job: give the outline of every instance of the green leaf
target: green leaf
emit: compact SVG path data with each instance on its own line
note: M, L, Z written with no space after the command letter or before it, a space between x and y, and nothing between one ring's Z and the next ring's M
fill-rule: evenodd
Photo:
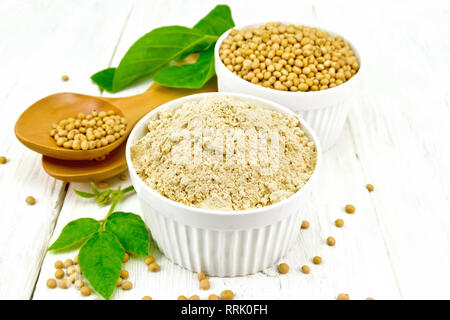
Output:
M86 198L91 198L96 197L96 194L89 193L80 191L74 189L74 192L81 197Z
M230 8L226 5L218 5L197 23L193 28L189 28L180 26L171 26L158 28L151 31L139 39L130 47L117 68L109 68L98 72L91 76L92 81L104 89L111 92L116 92L142 78L151 76L160 70L171 65L174 61L178 61L195 52L199 52L213 47L219 36L226 31L234 26ZM184 87L198 88L198 83L203 82L197 80L197 83L190 86L183 84L177 86Z
M110 298L115 288L121 272L122 262L125 252L116 236L107 231L101 231L93 234L89 239L82 247L79 252L78 257L79 264L83 274L95 291L101 295L106 299Z
M91 76L91 80L100 87L110 92L112 92L113 86L113 81L114 75L116 68L108 68L98 72Z
M111 202L112 199L114 195L114 191L112 189L108 189L103 191L99 194L98 193L96 200L99 206L103 206Z
M94 233L99 229L100 225L99 221L91 218L82 218L69 222L63 229L60 235L56 241L50 246L49 251L56 250L60 251L65 250L78 248L84 242Z
M154 81L164 86L180 88L201 88L215 74L214 61L214 46L209 49L201 52L196 62L192 64L187 64L179 66L172 66L159 71L154 77Z
M93 192L94 192L97 196L100 192L95 183L91 182L91 188Z
M226 5L218 5L212 10L196 24L193 28L206 34L213 35L220 37L223 33L229 29L234 27L234 22L231 13L231 9ZM177 61L182 60L188 56L188 54L182 54ZM202 50L194 50L194 52L200 51ZM213 46L214 44L210 45Z
M166 66L173 60L181 55L193 52L210 46L217 40L218 36L207 35L197 30L180 26L169 26L155 29L145 35L136 41L130 48L121 61L117 69L115 70L112 87L113 92L120 90L133 82L143 77L152 75L160 69Z
M149 247L149 233L143 220L136 214L124 212L113 212L107 219L105 229L115 234L125 249L125 250L138 255L144 256L148 255Z
M124 194L130 192L130 191L134 191L134 187L135 186L131 185L122 190L123 195Z
M91 188L94 193L83 192L76 190L74 190L76 194L84 198L94 198L99 206L104 206L110 203L112 203L108 212L108 214L113 213L114 209L121 199L129 192L134 191L134 187L131 185L126 188L122 190L120 184L116 190L111 189L107 189L102 191L99 190L95 184L96 183L91 183Z
M229 6L225 5L218 5L196 24L193 28L203 32L206 34L219 36L229 29L235 26Z

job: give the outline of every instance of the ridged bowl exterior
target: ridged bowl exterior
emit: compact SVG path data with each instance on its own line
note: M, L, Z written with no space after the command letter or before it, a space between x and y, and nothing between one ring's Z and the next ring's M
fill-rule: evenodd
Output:
M272 205L260 208L240 211L215 211L191 207L168 199L146 185L133 168L130 153L130 146L148 132L147 125L150 118L155 118L160 110L175 110L185 102L209 96L222 95L236 97L265 108L289 114L295 113L273 102L244 94L226 93L203 93L174 100L159 107L142 118L130 134L126 148L126 157L132 183L139 198L144 219L160 249L168 258L177 264L194 272L203 272L212 276L242 276L260 271L277 263L286 253L299 231L301 216L305 201L309 201L310 186L315 183L321 164L321 147L316 136L308 124L300 118L302 129L316 145L317 159L315 171L306 184L298 191L288 198Z
M345 101L340 103L337 102L325 108L314 110L297 111L298 114L309 123L316 133L324 149L324 151L327 150L336 144L343 130L351 105Z
M175 263L194 272L204 272L209 275L222 277L233 276L241 276L251 274L272 266L284 256L294 239L296 239L301 221L301 214L299 210L288 216L269 225L255 228L240 230L220 230L191 226L166 216L161 212L156 211L148 202L141 198L140 201L146 223L150 228L153 236L164 255Z

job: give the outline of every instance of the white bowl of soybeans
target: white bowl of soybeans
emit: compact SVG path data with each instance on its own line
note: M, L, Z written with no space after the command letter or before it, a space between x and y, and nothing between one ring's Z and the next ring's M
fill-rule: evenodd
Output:
M351 105L351 98L358 92L361 80L361 57L353 44L337 33L321 28L290 23L271 22L254 24L228 30L220 37L215 46L215 67L218 80L218 88L220 92L234 92L248 94L271 100L289 108L298 114L310 124L317 135L324 151L330 148L337 142L342 131Z

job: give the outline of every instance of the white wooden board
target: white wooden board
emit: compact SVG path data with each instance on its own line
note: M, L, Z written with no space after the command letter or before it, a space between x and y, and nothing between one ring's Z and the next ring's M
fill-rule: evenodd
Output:
M230 5L236 25L269 20L294 21L317 24L340 31L357 42L366 64L363 89L352 100L353 107L339 143L324 155L323 171L304 216L312 223L310 229L301 231L298 239L283 261L290 264L292 272L280 276L274 268L247 277L227 278L211 278L211 290L199 291L196 275L172 263L163 256L156 257L162 268L158 273L149 273L142 259L132 259L125 265L136 288L130 291L116 290L113 299L139 299L146 294L158 299L176 299L178 295L198 294L203 298L228 288L236 292L236 299L335 299L337 294L343 292L355 299L370 297L378 299L449 299L450 231L449 201L450 161L448 143L450 136L450 92L448 88L450 57L450 6L447 2L393 1L220 1ZM0 21L0 58L1 79L0 107L4 115L0 120L3 140L0 152L11 160L0 168L0 194L3 202L0 225L6 226L0 236L0 271L10 276L0 279L0 298L39 299L78 299L83 297L73 288L49 290L44 282L54 274L53 262L76 255L46 253L46 249L67 222L80 217L102 218L108 210L75 195L73 189L88 190L88 184L70 183L66 192L64 184L46 176L40 166L39 156L24 148L13 136L14 122L21 112L34 101L51 93L65 91L100 94L88 78L92 73L108 66L116 66L131 44L154 27L172 24L191 26L212 8L217 1L96 1L58 1L0 2L0 12L9 12ZM131 195L117 208L141 214L136 195ZM106 96L125 96L140 93L150 85L149 81L142 82L115 95L101 93ZM24 199L29 193L39 200L34 207L25 206ZM351 202L358 208L354 215L345 214L342 207ZM336 247L328 247L324 240L331 235L337 239ZM311 257L321 255L325 263L314 267ZM337 229L333 221L339 217L345 220L345 228ZM304 264L311 265L312 273L306 276L299 269ZM375 184L375 192L367 193L365 183ZM66 83L60 80L62 73L72 78ZM116 187L118 178L108 182Z

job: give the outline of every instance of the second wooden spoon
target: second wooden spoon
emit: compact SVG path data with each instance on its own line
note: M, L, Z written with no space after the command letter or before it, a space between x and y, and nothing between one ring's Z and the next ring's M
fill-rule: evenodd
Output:
M15 133L18 139L27 147L50 158L65 160L91 160L107 155L123 143L134 126L141 117L156 107L164 103L177 98L192 94L217 90L216 78L212 78L202 89L180 89L164 87L155 83L144 93L130 97L112 98L97 97L73 93L60 93L49 96L38 101L28 108L18 119L15 126ZM53 124L70 117L74 117L80 113L88 114L95 110L100 111L113 110L127 119L126 134L107 146L86 151L69 149L57 146L54 140L49 134Z

